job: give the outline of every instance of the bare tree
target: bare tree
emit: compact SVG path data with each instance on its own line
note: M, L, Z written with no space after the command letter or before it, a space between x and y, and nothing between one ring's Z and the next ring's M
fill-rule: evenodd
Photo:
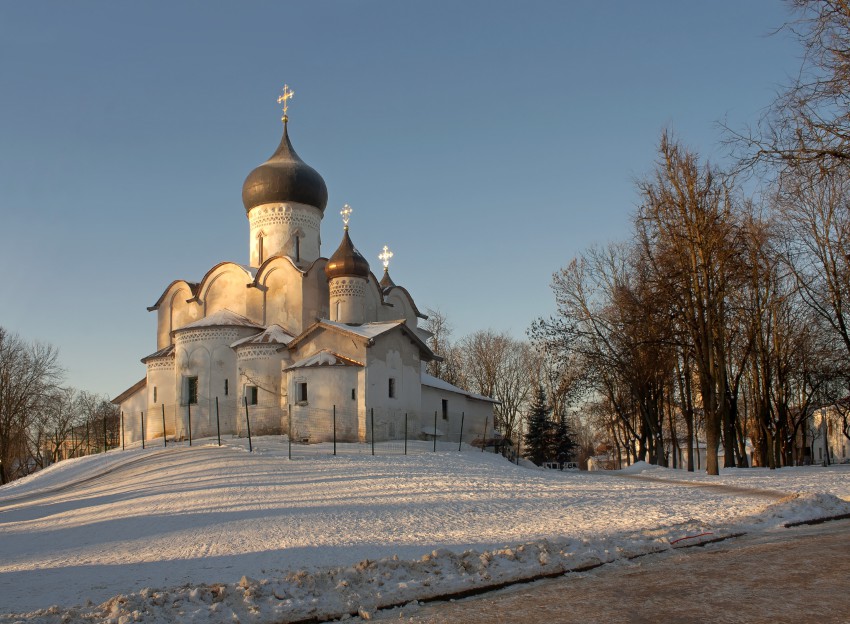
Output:
M738 217L729 182L716 169L700 163L698 156L676 143L664 131L659 145L659 158L654 175L638 183L643 200L636 221L642 251L653 272L659 292L664 292L670 302L670 310L688 336L699 379L699 392L705 416L707 454L706 469L709 474L719 474L718 452L723 424L729 421L728 297L740 282Z
M18 336L10 334L0 327L0 484L29 473L34 468L28 454L27 438L34 415L45 409L51 395L62 374L57 359L59 355L53 346L40 343L28 344Z
M776 207L780 222L784 224L782 231L783 256L787 268L794 275L799 292L808 306L829 326L850 357L850 211L847 206L850 201L850 179L842 173L823 173L804 167L800 167L784 175L776 199Z
M530 331L537 348L570 365L558 380L558 384L566 384L574 398L589 389L602 394L618 418L617 427L622 429L622 445L631 456L661 464L665 462L663 424L665 406L670 397L673 361L669 329L670 325L664 302L658 299L646 277L646 268L633 248L626 245L611 244L603 248L591 248L552 277L558 312L554 319L537 321Z
M504 437L512 439L519 430L526 403L530 398L536 384L534 373L534 355L529 345L525 342L514 339L505 332L498 333L492 330L482 330L465 337L459 343L463 364L463 375L466 389L494 398L499 402L495 407L496 424Z
M427 362L426 371L431 375L458 386L464 386L461 355L459 349L452 339L453 329L446 315L441 310L427 309L428 318L423 328L431 334L428 343L433 352L442 359Z
M790 0L795 17L781 29L795 36L804 50L802 65L796 78L779 96L763 117L757 128L738 132L727 129L732 142L745 151L741 163L746 167L762 164L785 171L801 165L810 165L823 172L846 169L850 163L850 41L850 4L845 0Z
M79 422L79 413L77 409L77 398L78 392L72 388L57 388L50 395L39 415L38 420L32 428L31 445L43 449L48 454L43 459L43 465L54 463L65 458L62 451L71 437L72 431ZM35 444L35 439L41 440L40 444Z

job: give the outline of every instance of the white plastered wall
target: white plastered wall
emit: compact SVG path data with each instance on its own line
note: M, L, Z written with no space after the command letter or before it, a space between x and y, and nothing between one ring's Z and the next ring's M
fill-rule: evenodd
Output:
M236 399L224 396L225 378L228 382L229 395L236 389L236 354L229 345L238 340L256 334L256 329L236 326L195 328L177 332L175 336L175 380L177 437L189 437L188 417L191 412L192 438L216 435L215 400L219 399L221 429L223 433L236 433ZM196 404L188 405L188 377L198 377L198 395Z
M265 204L252 208L248 215L250 227L250 266L257 267L272 256L281 255L289 256L300 266L306 266L320 257L320 228L322 217L322 211L309 205L292 202ZM300 239L297 256L295 237Z
M493 434L493 403L472 398L464 394L445 389L422 385L421 389L422 405L424 420L423 426L433 427L434 415L436 413L437 428L445 433L441 439L453 442L459 441L461 434L461 425L463 428L463 442L468 443L477 438L483 438L486 425L488 438ZM443 419L443 400L447 401L447 418Z
M249 405L250 422L252 435L268 435L281 433L281 419L282 409L281 405L285 391L281 393L281 367L283 362L288 362L288 353L278 352L279 344L255 345L248 344L236 347L237 359L238 399L244 410L244 400L248 395L246 387L257 386L257 405ZM238 417L235 429L240 436L243 432L243 419Z
M339 365L290 369L283 374L291 404L293 440L315 442L332 440L334 428L334 410L336 414L336 433L338 442L348 442L365 441L364 416L363 411L357 398L362 388L363 368L358 366ZM307 402L297 401L297 384L307 383ZM288 414L284 413L284 417L283 429L288 431ZM351 399L351 389L355 389L355 400Z
M202 317L202 312L197 303L188 303L192 296L191 291L187 283L182 281L177 281L171 285L163 296L157 311L157 351L173 343L171 332L175 329L182 327Z
M252 281L252 277L241 266L231 263L222 263L213 269L206 275L200 288L198 298L203 306L203 318L218 311L226 309L244 316L248 316L247 302L248 290L247 285Z
M376 337L374 345L367 350L366 387L365 404L370 413L374 407L376 439L388 438L397 438L403 434L404 420L406 413L410 423L417 423L421 416L421 384L419 350L399 328ZM395 397L389 397L389 378L394 378ZM410 425L408 435L415 435L418 428L414 425Z
M167 406L165 411L173 411L176 400L174 378L175 372L175 359L173 355L149 360L146 364L147 372L147 412L149 416L146 428L146 435L147 439L162 437L163 433L163 420L162 416L163 406ZM174 419L166 418L165 432L167 436L174 436Z

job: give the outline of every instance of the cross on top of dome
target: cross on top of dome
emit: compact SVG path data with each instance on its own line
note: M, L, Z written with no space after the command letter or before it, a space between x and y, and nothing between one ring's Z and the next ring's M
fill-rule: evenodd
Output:
M288 109L288 100L294 96L294 92L285 84L282 90L282 95L279 96L277 100L278 103L283 105L282 109L283 113L281 120L285 123L288 121L288 117L287 113Z
M353 210L348 204L344 204L343 208L340 212L344 225L344 227L347 231L349 222L350 216L353 212Z
M385 271L388 271L388 267L390 259L394 256L393 252L389 250L388 246L384 244L383 251L377 257L382 261Z

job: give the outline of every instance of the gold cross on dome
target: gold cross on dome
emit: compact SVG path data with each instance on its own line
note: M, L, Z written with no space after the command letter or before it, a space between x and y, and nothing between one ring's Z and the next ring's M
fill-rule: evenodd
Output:
M288 120L287 112L288 110L288 100L294 96L294 92L285 84L282 91L282 95L278 97L278 103L283 105L283 112L282 121L285 122Z
M382 262L385 270L388 270L389 260L394 256L393 252L389 250L388 246L384 245L382 253L377 256Z
M350 216L353 212L353 210L348 204L344 204L343 208L340 212L345 227L347 230Z

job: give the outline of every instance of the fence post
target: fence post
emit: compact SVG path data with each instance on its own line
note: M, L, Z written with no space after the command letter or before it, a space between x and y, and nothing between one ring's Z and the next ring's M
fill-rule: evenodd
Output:
M145 447L145 428L144 415L144 411L141 411L141 432L142 448L144 451Z
M519 465L519 461L521 448L522 437L521 430L518 434L517 439L516 460L516 465Z
M337 452L337 448L336 443L337 445L336 430L336 407L334 404L333 409L333 455L336 456Z
M433 444L433 452L436 452L437 446L437 412L435 409L434 416L434 424L433 433L434 437Z
M487 426L489 418L489 416L485 417L485 424L483 437L482 442L482 453L484 452L486 445L486 438Z
M407 451L408 429L408 414L406 411L405 415L404 436L404 454L407 455Z
M371 453L374 457L375 453L375 441L374 418L374 408L371 408Z
M288 435L288 457L291 461L292 457L291 451L292 443L292 419L291 404L288 404L288 430L289 428Z
M164 448L167 448L166 424L165 410L164 402L161 405L162 418L163 430L163 434Z
M124 418L123 409L121 412L121 435L122 451L126 450L125 449L125 433Z
M458 451L461 451L464 422L465 412L462 411L461 425L460 430L459 438Z
M247 396L244 396L244 401L246 420L247 429L249 444L249 452L252 452L252 444L250 428L250 422L248 408Z
M215 397L216 414L217 434L218 442L218 446L221 447L220 430L219 407L219 403L218 396Z
M90 435L90 421L86 419L86 454L87 456L91 454Z

